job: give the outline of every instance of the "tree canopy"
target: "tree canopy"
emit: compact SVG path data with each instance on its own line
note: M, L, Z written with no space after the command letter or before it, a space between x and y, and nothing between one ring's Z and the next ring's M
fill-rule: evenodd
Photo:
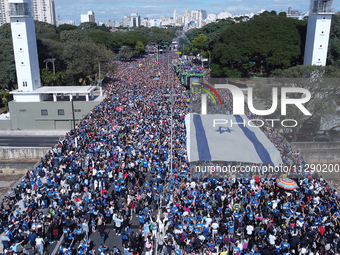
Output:
M103 74L111 68L112 61L120 51L123 46L125 46L121 52L124 57L128 59L133 56L139 56L145 52L145 46L151 42L157 43L161 46L171 43L175 33L180 28L170 28L164 29L153 27L155 28L138 27L125 32L120 31L112 32L107 28L103 26L98 26L92 22L81 23L79 26L75 26L66 24L56 27L45 22L35 21L35 26L38 50L38 56L42 82L45 85L79 85L86 84L97 79L98 67L98 63L101 63L101 67ZM10 24L4 24L0 29L0 88L11 90L16 88L16 74ZM52 74L52 64L50 63L46 66L45 60L49 58L55 58L55 66L56 74Z
M280 16L276 16L276 13L268 13L250 20L247 22L241 22L227 28L216 41L212 48L212 75L221 76L248 77L253 73L263 68L268 77L274 69L284 69L302 63L303 59L306 29L306 22Z

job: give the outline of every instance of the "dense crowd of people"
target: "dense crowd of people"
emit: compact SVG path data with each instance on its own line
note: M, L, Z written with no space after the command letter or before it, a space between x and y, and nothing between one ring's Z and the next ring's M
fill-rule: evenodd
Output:
M41 160L36 168L29 170L22 180L20 185L9 191L1 204L0 215L1 240L6 254L16 254L49 253L48 248L63 235L63 241L58 250L58 254L147 254L220 254L254 255L265 254L303 254L314 255L337 254L340 240L339 203L335 192L322 178L314 179L304 178L296 179L300 188L288 192L278 187L275 178L269 177L255 180L254 178L224 176L216 178L209 176L193 179L186 153L186 136L184 119L189 110L189 94L171 70L171 62L177 58L173 53L166 53L157 62L148 55L134 62L118 62L118 70L110 75L111 82L107 89L106 98L96 107ZM273 129L266 126L262 129L281 152L284 163L303 163L302 159L296 156L287 142ZM106 226L113 226L115 239L122 242L106 242ZM196 70L190 62L182 62L182 70ZM95 235L100 235L100 245L94 245L90 238ZM229 95L221 93L227 106L231 105ZM171 138L171 108L173 104L173 138ZM140 226L134 225L137 218ZM171 152L171 139L174 144ZM231 107L226 110L233 113Z

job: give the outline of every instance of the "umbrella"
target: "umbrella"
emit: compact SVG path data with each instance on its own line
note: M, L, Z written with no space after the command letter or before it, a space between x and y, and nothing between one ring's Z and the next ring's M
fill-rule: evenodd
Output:
M158 79L160 78L156 77L152 80L160 80Z
M218 188L220 191L223 191L223 188L221 186L217 186L215 189L216 192Z
M116 107L116 110L119 111L123 110L125 108L121 107Z
M298 186L296 182L288 178L280 178L276 179L277 186L287 190L293 190L297 188L298 188Z

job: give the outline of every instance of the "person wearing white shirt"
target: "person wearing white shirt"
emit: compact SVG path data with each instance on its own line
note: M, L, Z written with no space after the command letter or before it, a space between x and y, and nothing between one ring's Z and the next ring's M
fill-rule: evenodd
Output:
M40 254L44 254L43 251L44 244L45 244L42 237L38 236L35 241L36 243L36 247Z
M205 220L208 225L210 225L212 221L212 219L209 214L208 216Z
M271 245L275 245L276 236L275 236L271 234L269 234L269 242Z
M249 236L251 236L253 231L254 231L254 227L252 225L248 225L246 228L247 234Z
M212 235L214 239L215 234L217 234L219 225L218 224L215 220L214 221L211 226L212 230Z

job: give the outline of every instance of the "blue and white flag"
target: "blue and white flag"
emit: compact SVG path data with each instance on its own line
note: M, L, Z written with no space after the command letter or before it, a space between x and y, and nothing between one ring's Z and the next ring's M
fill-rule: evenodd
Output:
M201 161L227 161L251 163L260 163L273 165L277 166L283 163L279 152L274 145L258 127L244 115L223 115L219 114L211 115L201 115L192 113L187 115L185 119L187 140L187 153L190 162Z

